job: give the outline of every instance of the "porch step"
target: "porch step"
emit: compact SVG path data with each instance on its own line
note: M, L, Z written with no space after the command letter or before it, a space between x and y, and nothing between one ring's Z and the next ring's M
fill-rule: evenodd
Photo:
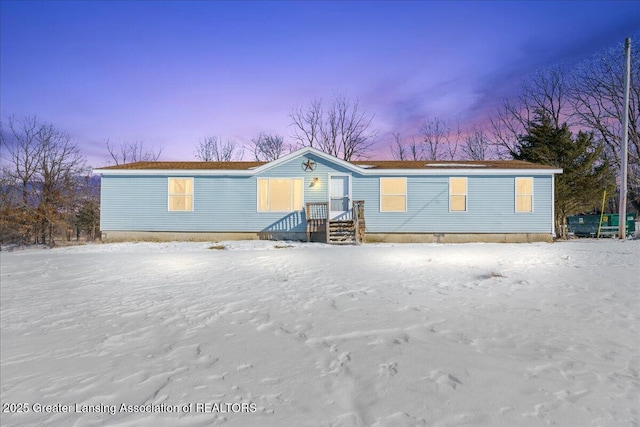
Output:
M347 232L350 233L354 232L355 228L356 227L350 226L352 227L330 227L330 233L334 233L332 232L339 233L343 233Z
M329 221L329 244L351 244L356 243L355 232L355 226L353 220L340 220L336 221Z

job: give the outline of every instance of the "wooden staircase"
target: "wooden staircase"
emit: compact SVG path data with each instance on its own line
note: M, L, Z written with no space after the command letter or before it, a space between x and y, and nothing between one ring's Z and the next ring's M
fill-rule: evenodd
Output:
M330 220L329 222L328 243L333 244L353 244L357 243L356 239L356 235L355 220Z
M306 203L307 239L310 242L313 235L315 239L331 244L359 244L365 242L364 201L358 200L353 202L351 214L351 219L331 220L328 217L328 211L329 207L327 202L318 202Z

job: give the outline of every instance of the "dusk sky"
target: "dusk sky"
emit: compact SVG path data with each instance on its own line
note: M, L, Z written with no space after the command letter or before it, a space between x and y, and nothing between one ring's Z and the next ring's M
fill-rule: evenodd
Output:
M290 142L289 113L293 106L307 104L315 98L329 99L337 93L360 99L361 107L375 116L373 125L380 130L376 159L390 158L391 131L399 131L406 136L417 133L420 122L426 117L459 118L462 127L485 122L489 112L502 97L514 94L527 74L559 62L571 64L624 41L640 29L640 2L187 2L151 1L77 2L0 1L0 103L3 122L10 115L33 115L66 131L79 143L92 166L106 165L107 155L105 142L142 141L148 146L165 147L160 160L193 160L196 143L205 136L216 135L246 144L260 131L282 134ZM640 40L633 40L634 48L640 48ZM244 160L253 160L248 152Z

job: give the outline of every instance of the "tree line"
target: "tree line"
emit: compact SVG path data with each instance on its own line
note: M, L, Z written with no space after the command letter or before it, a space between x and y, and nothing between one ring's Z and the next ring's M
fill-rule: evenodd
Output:
M306 105L294 107L289 113L292 143L286 143L282 135L275 133L260 132L244 147L236 141L215 136L206 136L198 143L194 154L197 159L203 161L223 161L242 160L246 151L255 161L272 161L298 148L308 146L345 160L357 159L369 156L374 147L379 132L371 126L374 116L363 110L358 99L350 99L344 95L340 94L334 96L330 103L326 103L321 99L315 99Z
M1 134L2 164L0 176L0 243L15 242L25 242L39 244L53 244L56 237L60 234L66 234L69 240L72 234L78 236L81 230L93 237L98 228L99 193L93 184L89 169L86 165L86 157L82 154L78 145L64 132L52 125L39 122L36 117L25 117L18 119L10 117L7 122L7 130L3 126Z

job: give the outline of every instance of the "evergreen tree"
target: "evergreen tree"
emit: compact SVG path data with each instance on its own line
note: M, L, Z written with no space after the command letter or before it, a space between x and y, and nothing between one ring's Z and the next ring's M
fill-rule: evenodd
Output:
M566 237L564 225L565 218L570 215L592 211L598 207L604 190L611 194L614 187L614 173L608 161L602 161L602 152L604 148L602 144L594 140L593 133L588 133L581 131L574 137L566 123L559 126L554 125L550 117L545 112L537 112L535 120L530 122L525 135L521 135L515 148L513 155L514 159L527 161L563 168L563 174L555 176L555 224L562 237Z

